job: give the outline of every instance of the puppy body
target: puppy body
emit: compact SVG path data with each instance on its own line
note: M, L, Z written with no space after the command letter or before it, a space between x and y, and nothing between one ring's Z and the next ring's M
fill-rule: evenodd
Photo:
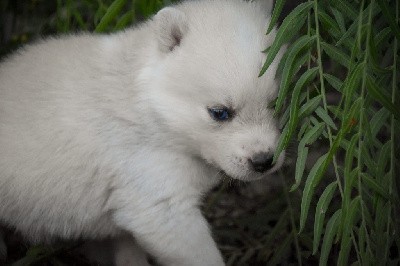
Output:
M222 171L235 178L247 180L257 179L276 170L283 161L283 154L275 166L264 173L255 172L248 161L254 154L265 151L274 152L279 134L271 110L266 109L268 104L276 95L276 83L274 79L277 62L273 64L264 77L258 79L257 75L265 58L261 51L273 42L274 34L263 36L269 19L257 3L222 1L192 1L162 10L150 21L136 28L105 36L85 34L46 40L23 48L0 64L0 220L15 227L33 241L44 241L56 238L101 238L120 235L124 231L131 233L144 248L166 265L223 265L223 261L198 207L202 195L219 181L218 174ZM215 121L211 118L208 108L221 105L230 107L236 113L228 122Z

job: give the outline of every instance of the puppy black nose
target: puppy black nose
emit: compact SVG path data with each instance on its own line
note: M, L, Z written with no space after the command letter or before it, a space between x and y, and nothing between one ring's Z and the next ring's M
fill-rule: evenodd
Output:
M262 173L272 168L273 164L273 156L268 153L264 152L263 152L255 154L251 159L248 159L256 172Z

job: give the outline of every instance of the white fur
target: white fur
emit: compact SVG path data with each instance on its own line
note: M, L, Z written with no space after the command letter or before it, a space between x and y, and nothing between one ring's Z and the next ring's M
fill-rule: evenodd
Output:
M277 94L277 85L274 79L278 58L262 78L256 78L266 56L260 52L272 42L275 32L265 37L269 17L258 3L249 3L236 0L203 0L186 2L160 11L153 19L137 28L106 36L83 34L45 40L21 49L0 65L0 220L15 227L33 241L50 240L54 238L99 238L120 235L122 231L129 231L142 246L164 265L223 265L223 260L209 232L208 225L197 207L203 194L218 182L220 170L235 178L246 180L258 179L266 175L252 171L248 159L256 153L263 151L275 152L279 132L271 111L266 106ZM207 107L223 104L236 109L236 116L230 121L222 123L211 120ZM265 174L273 173L282 164L283 154L275 167Z

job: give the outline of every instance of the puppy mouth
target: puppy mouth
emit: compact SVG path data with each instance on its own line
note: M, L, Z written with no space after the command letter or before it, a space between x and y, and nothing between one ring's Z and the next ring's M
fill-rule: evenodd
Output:
M247 170L243 171L244 169L237 171L243 173L241 174L235 174L235 167L234 163L232 166L232 170L227 169L227 167L222 167L217 163L215 161L205 160L203 159L206 163L217 171L219 176L222 177L226 177L237 180L246 181L254 181L263 179L275 174L281 169L283 162L283 156L285 155L281 155L279 159L273 164L271 168L262 172L259 172L254 169L251 165L247 165Z
M270 176L276 173L282 167L273 167L273 168L265 172L261 173L259 173L255 171L249 170L247 174L240 176L228 174L226 171L220 168L218 168L221 176L223 177L224 176L233 179L243 181L254 181L261 180Z

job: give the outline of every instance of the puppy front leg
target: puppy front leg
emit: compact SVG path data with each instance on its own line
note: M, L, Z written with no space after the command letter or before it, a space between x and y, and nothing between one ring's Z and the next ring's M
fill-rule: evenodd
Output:
M161 265L170 266L218 266L225 265L218 249L210 234L207 223L201 214L200 210L194 206L191 207L163 202L145 211L138 213L137 210L119 209L115 214L115 218L117 223L126 230L132 232L135 237L158 261Z

